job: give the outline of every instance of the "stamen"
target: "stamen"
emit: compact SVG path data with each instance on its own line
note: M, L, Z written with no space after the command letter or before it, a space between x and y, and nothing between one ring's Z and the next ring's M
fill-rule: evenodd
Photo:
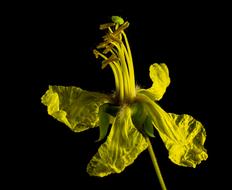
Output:
M96 59L100 58L99 57L100 52L98 52L95 48L93 51L94 56L95 54Z
M104 69L108 64L112 62L116 62L120 60L119 59L117 56L113 55L112 56L102 62L102 67L100 68Z
M108 36L112 41L116 41L117 43L121 44L122 42L116 35L109 33Z
M106 60L109 59L107 57L95 49L94 48L93 52L96 58L99 58L99 56Z
M135 87L135 83L134 70L132 56L128 40L126 34L124 32L124 30L122 33L124 38L125 44L126 42L126 48L123 43L123 48L125 53L128 65L130 78L131 92L133 97L135 97L136 93Z
M104 24L101 24L99 28L101 30L103 30L116 25L114 24L116 23L108 23Z
M110 42L109 41L105 41L103 42L102 42L95 48L100 49L104 48L109 45Z
M105 42L108 41L109 43L113 40L109 37L111 36L109 35L113 33L107 33L106 35L102 36L102 37Z
M112 17L112 21L115 23L108 23L100 25L100 30L108 29L107 33L102 37L103 41L97 47L97 49L102 49L101 53L94 49L94 53L97 59L100 55L103 59L101 68L104 69L108 64L114 72L116 86L116 90L119 95L120 102L127 102L132 100L135 96L136 90L135 92L134 72L132 59L129 44L125 35L124 31L129 25L128 21L124 22L120 17ZM108 59L108 52L110 56Z
M122 31L129 27L129 23L127 20L125 23L118 27L118 29L112 34L115 36L119 35Z
M111 45L106 46L106 48L103 52L103 54L106 54L112 50L114 46L114 44L109 44Z

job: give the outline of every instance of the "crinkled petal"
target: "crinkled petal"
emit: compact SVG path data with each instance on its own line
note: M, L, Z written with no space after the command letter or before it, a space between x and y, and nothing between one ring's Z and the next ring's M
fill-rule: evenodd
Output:
M172 143L169 139L164 136L163 140L167 143L165 143L169 151L169 158L175 163L182 166L196 167L196 165L201 163L202 160L206 160L208 156L206 150L203 145L206 139L206 133L204 128L202 124L191 116L186 114L178 115L171 113L169 113L170 118L173 119L181 134L182 134L182 138L184 138L185 139L184 144L180 144Z
M112 126L110 133L107 138L106 142L101 145L97 152L94 156L89 163L87 167L87 171L90 175L102 177L106 176L112 173L119 173L123 171L128 165L132 164L139 154L146 149L148 145L145 138L143 136L135 127L132 122L131 115L131 109L128 107L124 107L117 114Z
M145 93L147 95L153 99L153 100L157 101L161 99L166 91L166 89L169 85L170 84L170 80L168 68L165 63L162 63L160 64L155 63L151 65L149 69L150 71L150 77L153 83L151 88L147 89L141 89L141 92Z
M53 116L55 118L59 121L65 124L72 130L76 132L80 132L85 130L96 126L99 120L98 114L100 106L105 103L109 103L109 97L103 94L95 92L90 92L83 90L80 88L71 86L67 87L61 86L50 86L46 93L42 96L41 100L43 104L47 106L47 110L49 115Z
M201 161L206 160L208 156L205 148L204 147L204 143L206 139L206 133L204 128L202 124L191 116L186 114L178 115L170 113L166 113L160 106L148 98L143 95L142 96L147 104L147 108L150 115L153 121L154 126L157 130L166 147L169 152L169 157L171 161L178 165L192 167L196 168L196 165L201 163Z

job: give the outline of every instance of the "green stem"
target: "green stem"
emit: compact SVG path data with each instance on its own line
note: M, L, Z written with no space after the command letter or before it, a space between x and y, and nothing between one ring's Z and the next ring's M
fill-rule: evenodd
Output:
M167 190L167 189L164 182L163 178L161 174L160 168L159 168L157 160L154 152L150 141L148 137L146 138L148 145L148 149L151 159L157 175L159 181L161 186L162 190Z

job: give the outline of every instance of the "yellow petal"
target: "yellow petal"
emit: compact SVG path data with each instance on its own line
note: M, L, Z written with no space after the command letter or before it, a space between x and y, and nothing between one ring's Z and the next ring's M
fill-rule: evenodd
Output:
M154 121L154 125L158 132L166 147L169 152L169 157L172 162L176 164L181 166L196 167L196 165L201 163L201 161L206 160L208 156L205 147L204 149L204 144L206 137L206 133L204 128L202 124L191 116L186 114L180 115L173 114L169 114L164 111L160 107L160 110L156 110L159 112L161 118Z
M136 129L132 122L131 115L131 110L129 107L125 107L117 114L112 126L109 136L107 138L106 142L101 145L97 152L94 156L89 163L87 167L87 171L90 175L102 177L106 176L112 173L119 173L123 171L128 165L132 164L139 154L147 148L147 143L145 139L141 133Z
M184 138L184 142L179 144L177 143L172 143L171 140L170 140L165 137L163 138L166 142L165 144L169 151L169 158L175 163L182 166L196 167L196 165L201 163L202 160L206 160L208 157L207 152L203 145L206 139L206 133L204 128L202 124L191 116L186 114L180 115L173 114L169 114L170 118L172 118L183 136L180 138Z
M77 87L50 86L46 93L42 96L41 100L43 104L47 106L47 110L49 115L53 116L55 118L59 121L65 124L72 130L76 132L84 131L85 130L96 126L99 120L98 114L100 106L105 103L109 103L109 99L106 95L99 93L93 92L89 92Z
M170 113L166 113L159 105L154 102L148 97L139 93L139 96L144 102L150 116L153 122L154 127L155 127L169 152L169 157L171 161L178 165L182 166L195 167L208 157L206 149L204 148L204 144L206 137L206 133L204 128L202 124L191 116L186 114L178 115Z
M150 77L153 83L152 87L148 89L141 89L140 91L146 94L154 100L157 101L161 99L166 91L166 88L169 86L170 82L168 67L163 63L159 64L155 63L151 65L149 71L150 69Z

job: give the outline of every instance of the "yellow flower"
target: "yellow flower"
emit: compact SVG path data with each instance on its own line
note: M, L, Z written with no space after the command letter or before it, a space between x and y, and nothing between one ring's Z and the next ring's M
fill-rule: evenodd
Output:
M169 153L169 157L172 162L181 166L196 167L202 160L206 160L208 156L204 146L206 135L205 130L202 124L191 116L185 114L181 115L177 115L172 113L166 113L156 102L161 99L170 83L168 67L163 63L159 64L155 63L150 66L150 77L153 83L151 87L147 89L136 89L133 63L132 56L128 40L124 31L129 25L128 21L124 22L123 18L113 15L112 20L113 22L100 25L100 29L106 31L102 41L93 52L97 58L102 58L102 69L108 66L111 68L115 79L115 93L108 95L96 92L89 92L77 87L49 86L49 88L42 98L42 103L47 106L49 114L66 125L75 132L80 132L95 127L99 127L100 131L99 141L105 139L108 131L111 130L104 143L99 147L98 151L90 161L87 167L87 172L91 175L102 177L114 173L121 173L128 165L132 164L141 152L148 148L163 190L166 189L155 158L149 139L149 137L154 137L154 129L157 130Z

